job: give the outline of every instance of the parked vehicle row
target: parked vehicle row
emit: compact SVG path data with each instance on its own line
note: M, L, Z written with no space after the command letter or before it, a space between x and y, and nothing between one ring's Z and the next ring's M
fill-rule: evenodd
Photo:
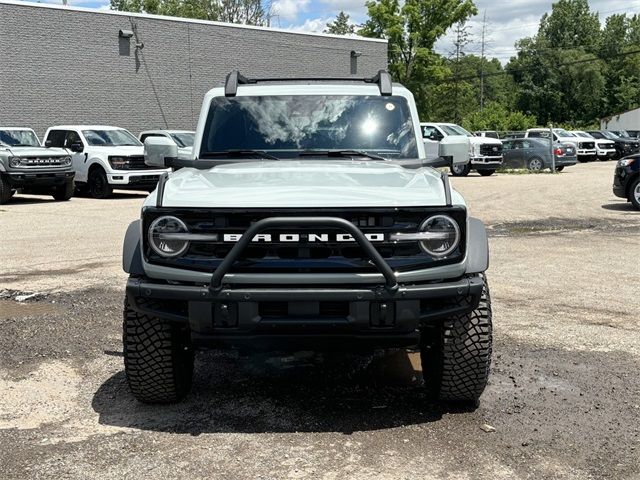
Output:
M467 137L469 142L469 151L470 161L465 164L451 165L451 172L453 176L467 176L472 169L477 171L481 176L489 176L502 166L503 160L503 146L501 141L497 139L489 137L479 137L472 134L460 126L452 123L420 123L424 142L429 154L429 143L437 144L446 138L453 137Z
M177 130L155 130L142 132L138 138L123 128L98 125L61 125L47 129L43 147L34 131L28 128L0 128L0 203L7 203L15 193L51 194L58 200L67 200L72 197L75 191L88 194L95 198L106 198L110 196L114 188L153 191L161 174L169 170L145 165L143 141L150 136L162 136L170 139L177 145L179 157L188 158L193 141L193 132Z

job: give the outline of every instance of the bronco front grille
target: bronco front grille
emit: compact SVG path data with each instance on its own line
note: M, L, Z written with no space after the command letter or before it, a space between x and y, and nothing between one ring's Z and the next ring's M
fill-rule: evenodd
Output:
M461 207L443 208L410 208L351 210L337 209L307 210L221 210L146 208L143 217L143 227L145 234L145 256L151 263L212 273L236 244L232 241L225 241L225 235L243 234L253 222L269 217L326 216L344 218L360 228L363 233L383 240L371 242L395 271L406 271L460 262L465 252L466 211ZM319 273L342 272L377 272L376 268L357 243L352 241L338 241L338 234L346 233L331 228L289 227L262 232L271 236L269 242L253 242L231 271L236 272ZM462 240L458 248L448 258L436 260L424 253L417 242L395 243L389 239L390 233L415 232L425 219L437 213L446 213L455 219L461 228ZM193 242L182 257L168 259L162 258L149 248L146 237L149 226L154 219L164 215L174 215L186 223L190 233L204 234L217 233L219 238L214 242ZM295 234L298 241L282 241L280 234Z

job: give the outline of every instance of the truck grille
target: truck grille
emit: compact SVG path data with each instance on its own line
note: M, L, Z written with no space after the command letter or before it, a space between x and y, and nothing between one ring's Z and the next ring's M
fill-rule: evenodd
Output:
M593 142L580 142L578 145L580 149L595 149L595 143Z
M498 157L502 156L502 149L503 149L502 145L482 144L480 148L480 152L482 156L494 157Z
M288 210L266 211L262 210L224 211L173 209L147 209L143 219L143 228L146 233L152 221L159 216L170 215L176 216L186 223L190 232L200 234L217 233L219 242L193 242L183 256L170 259L161 258L149 246L145 236L145 256L151 263L199 271L213 272L234 246L235 242L223 241L225 234L243 234L252 223L267 217L328 216L347 219L360 228L364 234L384 234L384 240L371 242L395 271L406 271L460 262L464 255L465 248L466 212L463 207L437 208L372 209L347 212L341 209L307 210ZM356 242L337 241L336 236L345 232L329 228L288 227L262 232L273 236L273 242L253 242L231 271L245 273L267 272L282 273L346 273L351 272L376 273L377 269ZM462 240L458 248L448 258L436 260L424 253L417 242L395 243L389 240L389 234L403 232L415 232L425 219L436 213L445 213L455 219L461 228ZM300 235L300 242L281 241L279 236L283 233ZM309 242L311 234L317 237L323 236L328 240Z
M61 156L57 157L41 156L34 156L32 157L22 157L21 165L19 166L30 168L36 167L59 166L63 166L62 159L67 157Z

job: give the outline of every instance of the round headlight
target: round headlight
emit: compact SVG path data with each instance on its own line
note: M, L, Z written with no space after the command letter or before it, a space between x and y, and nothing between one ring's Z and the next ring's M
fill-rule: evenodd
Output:
M172 238L188 232L188 228L184 222L177 218L172 216L164 216L156 219L152 222L149 228L148 237L151 248L160 256L168 258L177 257L183 254L189 248L189 242L178 238Z
M445 215L435 215L424 221L420 227L421 232L430 233L430 237L420 241L420 245L423 251L434 257L440 258L445 257L452 253L458 246L460 242L460 229L456 221L450 217Z
M21 164L22 159L19 157L10 157L9 160L9 165L12 167L19 167Z
M66 166L71 165L72 161L72 158L69 156L62 158L62 164Z

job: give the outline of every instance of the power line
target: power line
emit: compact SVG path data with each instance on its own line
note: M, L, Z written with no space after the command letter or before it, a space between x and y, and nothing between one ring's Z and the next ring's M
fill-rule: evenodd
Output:
M516 73L532 70L538 70L540 66L533 66L529 67L524 67L497 72L485 73L483 77L492 77L504 75L509 75ZM451 77L434 83L438 84L443 84L447 83L478 79L481 76L479 74L463 77ZM564 67L593 62L601 59L598 58L591 58L589 59L585 59L562 63L555 64L555 67ZM609 55L608 58L630 56L628 55L640 54L640 49L632 51Z

